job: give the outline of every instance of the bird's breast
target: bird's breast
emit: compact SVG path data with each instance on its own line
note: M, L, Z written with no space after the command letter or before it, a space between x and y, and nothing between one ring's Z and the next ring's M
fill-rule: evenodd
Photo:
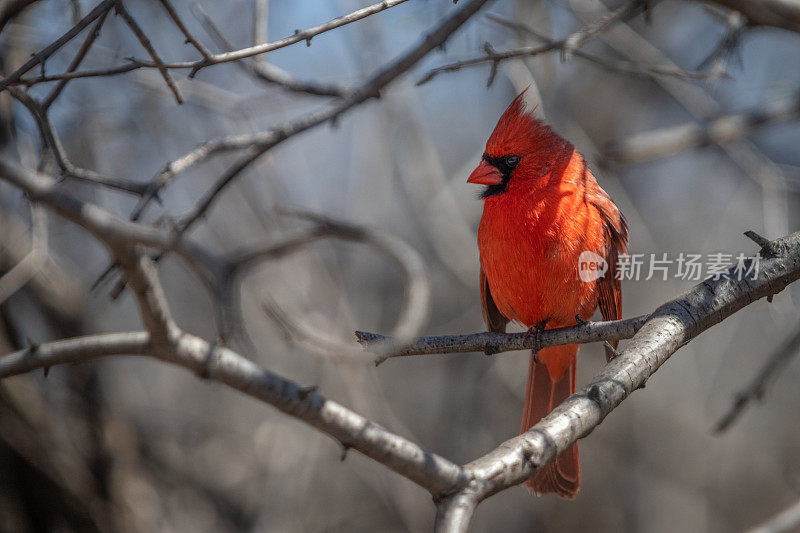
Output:
M547 320L549 327L574 324L576 314L589 318L597 304L594 282L582 282L578 275L579 256L583 250L601 250L603 237L602 226L592 219L590 209L574 191L560 189L542 194L501 194L486 200L478 234L478 241L481 265L486 275L493 298L499 310L508 318L530 327Z

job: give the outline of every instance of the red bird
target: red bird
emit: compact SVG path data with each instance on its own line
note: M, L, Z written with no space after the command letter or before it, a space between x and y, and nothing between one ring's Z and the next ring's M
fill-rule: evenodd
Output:
M573 146L525 109L522 91L504 112L487 142L481 162L469 177L468 182L487 186L481 195L485 203L478 233L480 260L480 289L484 321L491 332L504 332L508 321L514 321L534 330L574 325L578 319L589 320L598 305L605 321L621 318L621 287L617 275L617 255L627 252L628 229L621 212L591 174L584 159ZM577 344L542 349L531 357L521 429L524 433L575 391ZM571 499L577 497L581 476L578 451L576 443L526 481L526 485L538 495L552 493Z

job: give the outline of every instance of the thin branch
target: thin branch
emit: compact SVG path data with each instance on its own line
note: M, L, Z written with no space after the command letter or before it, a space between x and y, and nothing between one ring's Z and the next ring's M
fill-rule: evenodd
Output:
M9 87L8 91L13 97L27 108L36 122L41 135L45 143L53 155L57 164L64 176L79 180L138 195L143 195L147 188L147 184L138 183L128 180L107 177L93 171L75 166L69 159L58 136L49 119L46 109L25 92L14 87Z
M39 52L35 54L24 64L4 79L0 81L0 90L20 80L23 75L38 65L42 64L65 44L75 37L86 27L114 6L117 0L104 0L75 25L55 41Z
M212 53L189 32L182 20L174 9L169 0L159 0L175 24L184 35L188 43L192 44L206 61L210 61L212 58Z
M641 10L652 9L653 5L643 0L634 0L623 5L592 23L586 25L563 40L562 54L561 57L563 61L570 59L574 52L592 38L601 33L615 23L629 18L637 14Z
M760 108L745 112L721 116L704 124L699 124L694 122L645 132L608 144L604 156L607 161L618 164L638 164L684 151L715 144L725 144L748 137L758 128L767 125L797 119L800 115L800 93L795 93L790 97L774 100Z
M525 25L505 19L496 15L490 14L486 17L502 25L530 35L541 41L541 45L524 47L501 52L495 51L489 43L485 43L484 48L485 55L444 65L430 70L415 84L419 85L426 84L441 73L458 71L465 68L491 63L491 70L487 85L491 85L500 63L510 59L522 57L531 57L566 49L566 39L554 40L539 34ZM707 70L699 71L687 70L667 65L650 65L624 60L609 59L591 54L575 49L571 49L571 54L614 71L628 74L652 77L670 77L689 80L703 80L714 79L725 75L718 65Z
M122 0L117 0L115 5L117 12L123 19L129 27L145 49L164 79L165 82L172 92L178 104L183 104L183 99L171 75L147 36L131 14L125 7Z
M258 60L261 56L255 56L246 62L238 62L237 64L248 73L254 75L256 79L271 85L278 85L288 90L319 96L326 96L343 97L351 92L352 88L329 84L301 81L294 78L287 72L277 66ZM213 20L199 4L195 4L194 9L196 15L201 21L209 34L217 41L219 46L227 51L234 50L234 46L227 39Z
M109 10L105 10L100 16L82 44L80 48L67 68L66 72L74 72L80 65L97 38L108 14ZM70 80L62 79L51 92L43 101L41 105L45 112L47 111L52 104L61 93Z
M9 85L24 84L30 86L39 83L67 79L115 75L142 68L175 69L190 69L191 78L201 69L213 65L236 61L266 53L304 41L310 46L311 38L326 32L357 21L403 3L409 0L385 0L329 21L321 25L303 30L296 30L294 34L279 40L233 51L212 55L210 59L201 59L193 61L166 63L158 63L154 57L152 61L131 59L128 64L104 69L66 73L53 76L41 76L22 80L22 76L44 59L36 57L43 53L47 58L99 15L94 13L102 6L105 10L121 0L104 0L102 4L96 8L74 28L63 37L49 46L11 75L0 83L0 91Z
M726 29L725 33L719 42L707 57L699 64L698 68L704 68L716 62L724 61L736 51L744 30L747 25L747 20L739 11L731 11L723 16L712 11L713 15L718 16L725 25ZM741 57L738 62L741 63Z
M400 350L378 356L374 363L378 365L391 358L419 355L482 352L488 355L510 351L537 349L568 344L578 344L631 338L644 324L648 318L647 314L633 318L613 321L601 321L587 322L574 326L545 330L535 337L526 333L497 333L487 332L458 335L430 336L418 338L403 346ZM384 343L394 340L389 337L369 332L355 331L357 339L368 351L380 350Z
M800 351L800 328L797 328L790 338L780 348L770 355L758 373L750 383L736 394L734 401L727 413L718 421L715 427L715 433L725 432L739 418L750 403L757 400L762 400L771 381L777 378L780 372Z
M410 69L430 52L440 46L489 0L472 0L456 10L442 21L415 46L381 69L342 101L324 110L312 113L294 121L286 123L268 131L213 140L208 142L164 168L168 170L158 177L159 182L166 183L176 174L176 170L182 171L216 153L237 149L247 149L248 153L225 172L199 201L195 208L185 217L179 229L179 234L188 231L207 213L221 192L245 170L269 150L291 137L327 122L335 122L341 116L356 106L380 95L380 91Z

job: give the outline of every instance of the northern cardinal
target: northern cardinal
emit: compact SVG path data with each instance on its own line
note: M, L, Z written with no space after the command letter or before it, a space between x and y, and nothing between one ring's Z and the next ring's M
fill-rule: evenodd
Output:
M504 332L508 322L514 321L534 330L568 326L590 318L598 305L605 321L621 318L621 286L617 275L618 255L627 252L628 230L623 215L589 170L584 159L571 144L526 110L522 91L506 109L488 140L480 163L470 176L467 182L486 186L481 195L484 205L478 232L480 260L480 291L484 321L491 332ZM543 349L531 356L524 408L520 433L525 432L575 391L577 344ZM537 494L553 493L572 500L579 491L581 473L576 442L524 483Z

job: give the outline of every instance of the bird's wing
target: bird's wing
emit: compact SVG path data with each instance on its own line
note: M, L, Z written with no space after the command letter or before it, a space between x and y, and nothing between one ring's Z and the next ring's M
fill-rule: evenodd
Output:
M484 272L483 268L480 269L480 288L482 311L483 317L488 330L492 332L501 333L505 332L506 326L509 321L499 310L492 297L488 281Z
M622 305L621 282L618 270L618 255L627 253L628 229L624 216L608 195L598 186L592 197L592 203L598 210L603 220L603 225L605 241L605 258L608 263L608 269L604 276L598 280L597 285L599 296L599 306L604 320L617 320L622 318ZM610 343L616 348L618 341ZM606 356L614 356L610 352Z

